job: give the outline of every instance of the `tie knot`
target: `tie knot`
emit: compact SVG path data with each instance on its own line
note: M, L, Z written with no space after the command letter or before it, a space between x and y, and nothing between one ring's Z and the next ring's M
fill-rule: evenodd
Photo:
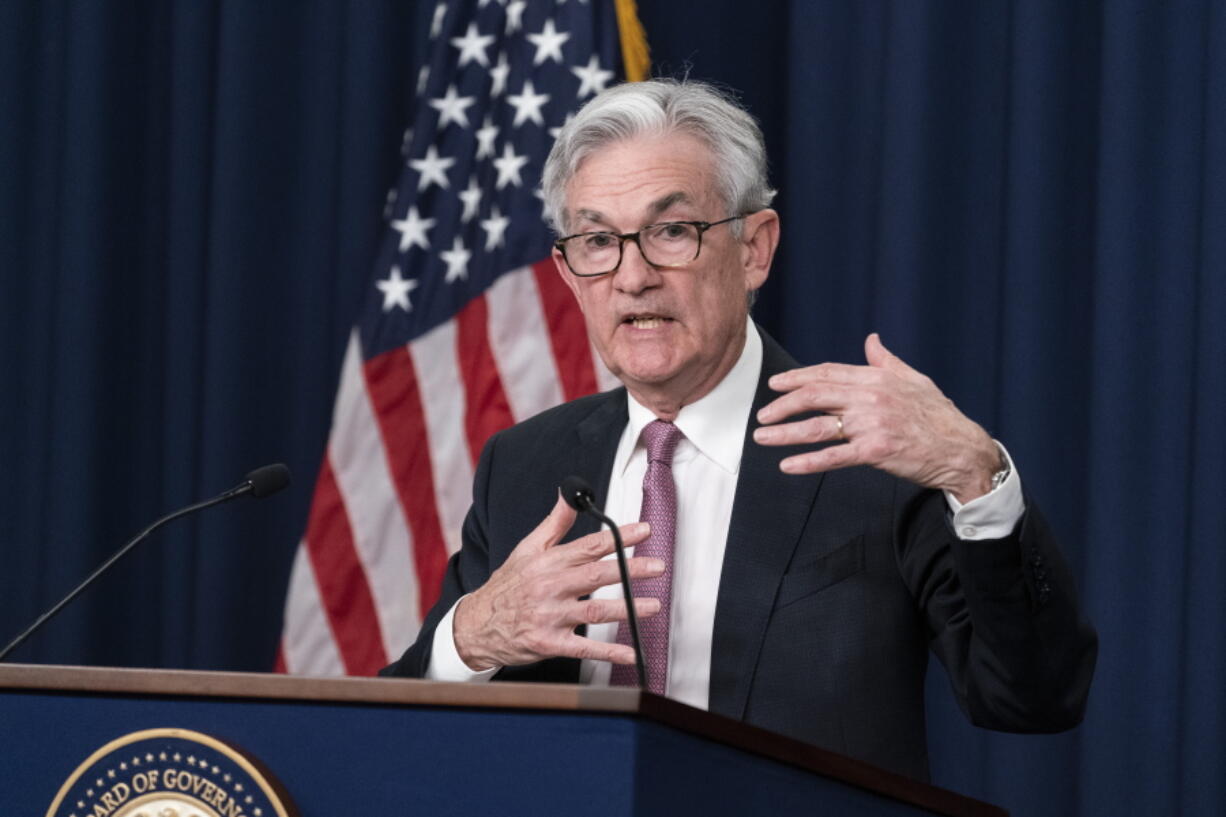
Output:
M662 462L667 464L671 463L675 450L683 434L673 423L655 419L642 430L642 437L647 449L649 462Z

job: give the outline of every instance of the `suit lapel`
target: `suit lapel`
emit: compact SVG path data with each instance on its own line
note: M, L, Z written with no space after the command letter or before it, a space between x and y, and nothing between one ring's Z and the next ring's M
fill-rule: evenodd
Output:
M763 342L763 366L747 427L720 582L714 623L709 698L709 711L740 719L744 716L748 694L777 590L805 525L822 480L821 475L806 477L785 474L778 469L779 461L805 447L762 447L751 440L758 410L777 396L766 384L770 376L798 365L773 339L759 329Z
M586 479L593 489L597 506L603 508L607 499L613 463L620 438L628 421L627 396L624 388L619 388L609 394L593 412L576 427L578 443L569 460L573 464L574 473ZM601 526L591 515L583 514L575 525L571 539L594 532Z

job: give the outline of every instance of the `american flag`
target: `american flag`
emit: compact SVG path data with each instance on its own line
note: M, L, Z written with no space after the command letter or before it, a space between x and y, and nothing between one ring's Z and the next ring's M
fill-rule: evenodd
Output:
M645 48L630 0L466 0L438 3L432 16L430 57L418 74L416 110L402 146L406 165L384 213L390 223L373 273L363 313L347 344L327 449L318 475L307 526L293 563L277 670L290 673L370 675L400 655L412 641L436 596L447 558L458 549L476 460L489 435L564 400L616 385L589 346L581 315L549 259L551 238L542 220L538 188L543 162L559 127L581 103L611 83L622 64L618 24L641 50L625 52L633 75L645 68Z

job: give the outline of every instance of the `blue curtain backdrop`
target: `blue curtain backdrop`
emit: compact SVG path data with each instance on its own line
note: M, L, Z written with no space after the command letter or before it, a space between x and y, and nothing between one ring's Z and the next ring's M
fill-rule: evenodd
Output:
M757 315L800 359L860 362L863 335L877 329L893 349L936 380L961 407L1009 445L1027 484L1061 534L1102 644L1086 723L1061 737L1002 736L966 726L936 669L929 692L935 782L1003 804L1019 815L1215 814L1226 808L1226 556L1226 440L1222 423L1226 388L1226 50L1226 6L1204 2L776 2L639 0L658 72L718 80L739 89L767 132L785 234L778 263ZM0 4L0 634L4 642L126 538L163 511L227 488L255 464L284 459L298 476L292 490L268 501L218 509L160 534L14 656L18 661L221 669L267 669L275 652L284 586L323 448L343 343L367 281L432 3L224 3L31 0Z

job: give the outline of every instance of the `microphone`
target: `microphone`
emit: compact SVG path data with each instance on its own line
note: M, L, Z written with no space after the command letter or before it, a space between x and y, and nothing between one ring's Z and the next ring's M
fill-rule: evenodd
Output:
M281 463L275 463L258 468L247 474L244 482L232 490L238 491L236 496L249 490L254 498L264 498L278 492L288 486L290 482L290 472L287 466Z
M634 650L638 678L641 689L648 690L646 667L639 635L637 616L633 604L633 598L629 580L624 546L617 525L595 506L594 493L586 481L577 476L567 476L562 482L560 487L561 495L568 505L578 511L590 514L609 527L613 536L621 583L628 615L631 639Z
M3 649L0 653L1 662L16 648L43 626L136 545L165 524L178 518L249 494L255 498L264 498L285 488L290 483L290 470L283 464L278 463L264 466L248 473L242 482L219 495L183 508L161 517L143 530L111 556L59 602L44 613Z

